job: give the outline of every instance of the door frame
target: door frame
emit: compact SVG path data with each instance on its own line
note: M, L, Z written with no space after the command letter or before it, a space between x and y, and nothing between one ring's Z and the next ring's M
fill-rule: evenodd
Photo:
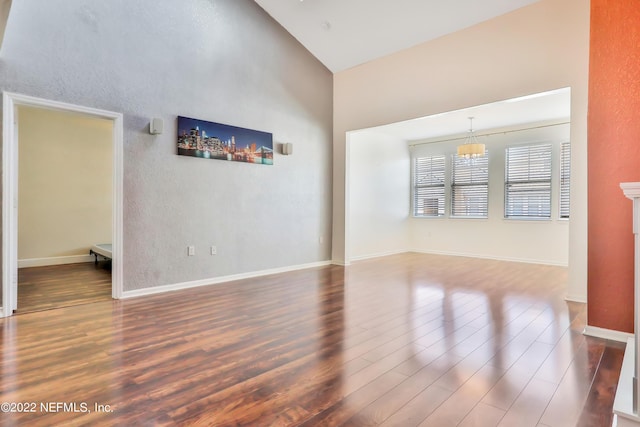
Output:
M17 106L33 107L57 111L77 113L91 117L110 120L113 126L112 137L113 162L112 187L112 298L121 299L123 292L123 273L122 258L123 236L123 114L109 111L55 101L9 92L3 92L3 123L2 166L2 307L0 307L0 317L11 316L17 308L18 262L17 256L18 218L18 122Z

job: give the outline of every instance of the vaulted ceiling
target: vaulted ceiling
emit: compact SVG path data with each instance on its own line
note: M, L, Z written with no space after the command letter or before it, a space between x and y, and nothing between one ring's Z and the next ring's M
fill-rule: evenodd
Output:
M346 0L254 0L314 55L332 72L338 72L474 25L534 3L539 0ZM420 140L461 133L468 129L468 117L475 116L474 128L480 130L522 125L527 123L568 120L570 116L570 90L566 88L506 101L464 109L377 127L375 131L391 135L404 140Z
M334 73L451 33L539 1L537 0L326 0L254 0Z

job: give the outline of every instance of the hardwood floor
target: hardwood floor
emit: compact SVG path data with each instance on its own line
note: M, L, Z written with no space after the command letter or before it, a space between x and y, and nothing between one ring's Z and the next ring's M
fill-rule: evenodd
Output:
M83 263L38 267L22 268L18 270L18 314L97 302L111 300L111 274L108 266L102 262L97 264L91 263Z
M349 267L329 266L134 299L96 303L22 315L0 320L2 333L0 393L4 402L37 402L33 413L0 413L0 425L142 425L283 426L530 426L535 427L608 426L623 350L620 344L583 336L585 305L564 302L566 268L430 255L406 254L358 262ZM109 412L95 411L96 405L108 406Z

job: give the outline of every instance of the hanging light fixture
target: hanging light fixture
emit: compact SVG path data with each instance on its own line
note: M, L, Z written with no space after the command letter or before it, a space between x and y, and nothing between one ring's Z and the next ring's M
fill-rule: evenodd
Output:
M478 143L477 139L474 133L472 124L474 117L469 117L470 123L470 128L467 136L465 140L464 144L457 147L457 156L467 159L471 159L484 156L485 154L485 144Z

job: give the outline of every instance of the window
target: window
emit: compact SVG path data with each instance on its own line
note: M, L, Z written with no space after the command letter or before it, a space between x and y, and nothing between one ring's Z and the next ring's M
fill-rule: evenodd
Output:
M570 163L571 149L569 141L561 144L560 184L560 218L569 218L570 206L570 170L571 166Z
M505 218L551 218L551 166L552 148L550 144L523 146L506 148L505 199Z
M473 159L467 159L454 155L452 158L451 207L451 215L455 217L488 217L488 152L484 156Z
M443 216L445 212L445 156L436 156L415 158L414 165L413 214L415 217L434 217Z

